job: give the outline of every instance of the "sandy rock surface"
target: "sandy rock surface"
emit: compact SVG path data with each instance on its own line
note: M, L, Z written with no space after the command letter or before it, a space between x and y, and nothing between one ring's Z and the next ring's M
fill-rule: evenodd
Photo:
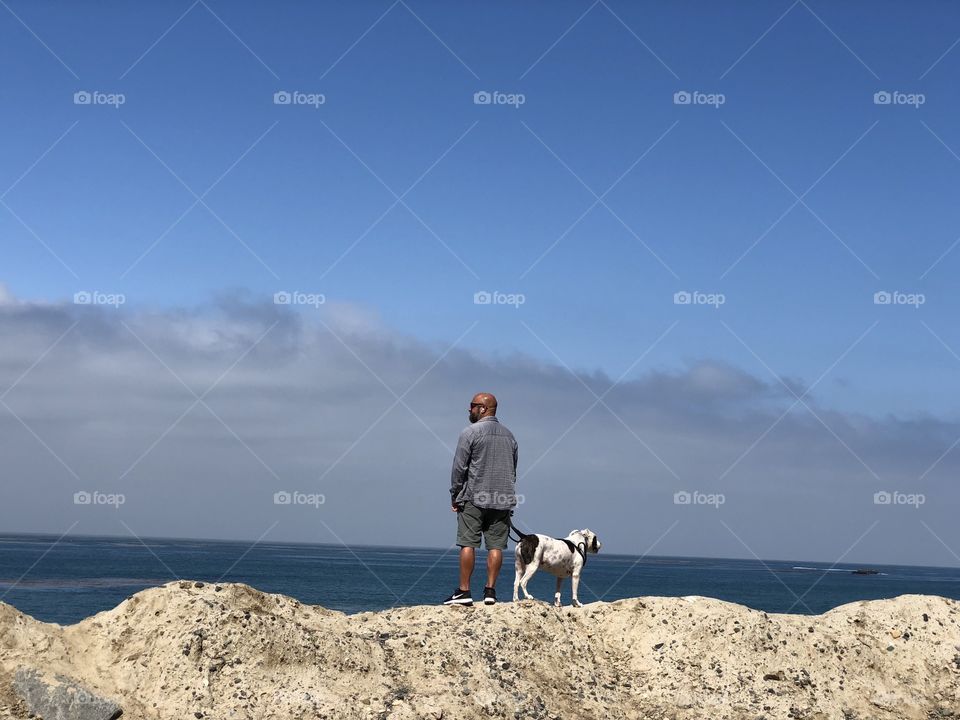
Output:
M745 720L792 718L799 720L960 720L960 603L940 597L915 595L846 605L819 616L775 615L712 599L646 597L558 610L537 601L471 607L421 606L350 616L237 584L214 585L182 581L138 593L115 608L68 627L41 623L0 602L0 717L28 717L12 686L18 668L60 675L123 707L125 719L260 719L339 718L412 720L422 718L609 718Z

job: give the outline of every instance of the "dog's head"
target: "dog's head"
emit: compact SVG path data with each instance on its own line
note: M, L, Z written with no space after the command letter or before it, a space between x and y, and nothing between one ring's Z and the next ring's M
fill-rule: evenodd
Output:
M569 534L570 537L576 535L582 537L586 552L597 554L601 548L602 545L595 533L588 529L583 529L581 530L572 530Z

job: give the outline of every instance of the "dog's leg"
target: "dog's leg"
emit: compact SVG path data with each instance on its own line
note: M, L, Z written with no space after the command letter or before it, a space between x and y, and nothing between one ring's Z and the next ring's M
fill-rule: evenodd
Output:
M527 584L538 568L539 564L539 560L535 557L534 560L527 566L523 575L520 581L520 588L524 595L525 599L534 599L527 589Z
M518 551L517 551L515 562L515 577L513 593L513 601L517 602L519 598L518 594L521 578L526 568L523 564Z
M578 608L582 606L578 598L578 588L580 576L580 568L576 568L572 576L572 606Z
M562 606L561 599L561 590L562 578L558 577L556 579L556 585L555 598L554 605L558 608Z

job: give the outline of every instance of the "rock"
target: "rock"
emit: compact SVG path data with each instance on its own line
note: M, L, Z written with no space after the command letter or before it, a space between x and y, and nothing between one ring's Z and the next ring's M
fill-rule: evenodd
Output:
M31 713L45 720L113 720L122 714L122 709L117 703L96 695L77 683L63 676L46 677L36 670L28 668L19 668L16 672L13 685L14 691L24 702Z
M39 668L51 676L59 674L117 701L126 717L142 720L219 720L310 718L385 720L528 718L535 720L576 717L627 720L644 717L675 720L789 718L797 720L960 719L960 606L942 597L917 595L848 604L819 615L767 614L710 598L651 597L592 603L587 612L543 611L542 603L502 603L481 611L437 606L399 607L387 611L347 615L234 583L202 585L190 581L144 590L122 605L69 627L40 623L0 602L0 718L8 718L12 701L23 718L27 710L10 692L18 667ZM906 641L898 643L890 635L895 628Z

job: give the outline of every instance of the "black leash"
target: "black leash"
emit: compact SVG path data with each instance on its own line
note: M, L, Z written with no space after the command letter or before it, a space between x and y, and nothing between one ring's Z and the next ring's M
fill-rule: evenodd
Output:
M512 521L513 511L512 509L507 516L508 530L508 538L519 544L524 538L529 536L531 534L524 533L515 527ZM510 534L511 531L516 532L519 537L515 538Z

